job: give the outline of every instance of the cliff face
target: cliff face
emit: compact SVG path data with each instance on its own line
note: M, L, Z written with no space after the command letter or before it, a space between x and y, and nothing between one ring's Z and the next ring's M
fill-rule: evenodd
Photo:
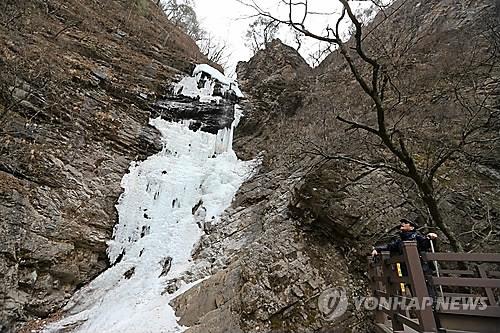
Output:
M205 105L162 94L177 74L190 73L193 62L205 62L192 41L171 26L149 1L32 1L8 1L0 5L1 65L0 141L0 267L2 330L36 316L44 317L60 307L79 286L83 285L108 266L105 250L116 220L115 204L120 192L120 182L131 160L143 159L160 149L158 133L146 124L151 115L171 119L197 118L193 130L201 128L213 132L220 124L211 119ZM400 217L413 215L434 231L425 208L411 181L381 170L368 170L346 160L324 160L319 154L349 153L381 162L391 157L376 149L380 143L337 121L337 115L375 125L371 100L363 93L340 55L335 51L316 69L310 69L295 51L276 40L247 63L238 65L238 77L249 100L243 102L244 116L236 133L234 149L242 159L262 158L262 165L256 175L242 186L233 203L216 226L203 225L203 237L193 252L193 267L186 275L167 282L165 292L172 293L181 283L207 278L172 301L181 324L191 327L186 332L371 332L369 313L350 311L333 321L326 320L318 305L329 287L347 288L350 296L366 296L365 256L374 242L386 240L388 231ZM456 121L463 112L487 108L492 114L486 130L498 130L499 95L498 26L494 1L397 1L386 17L379 15L366 41L367 50L385 65L396 87L386 100L395 103L389 116L392 123L404 115L401 125L419 157L418 162L424 165L442 142L452 145L463 124ZM468 250L498 251L499 217L499 140L477 143L447 162L436 177L440 208ZM220 108L221 123L230 122L224 103Z
M471 249L479 246L469 232L472 225L497 233L499 196L491 188L497 188L499 152L498 139L499 118L498 107L499 85L498 21L494 1L482 1L470 6L459 1L429 1L417 4L398 1L366 29L367 35L363 40L363 46L367 53L378 61L390 77L384 102L388 105L386 121L392 132L408 142L408 149L414 154L416 165L423 169L453 147L459 146L464 133L473 132L462 148L442 165L433 182L444 218L452 229L463 236L460 241ZM267 139L261 146L267 151L264 165L271 170L284 166L290 169L316 164L297 186L292 205L294 210L330 238L355 239L349 246L363 246L385 237L386 232L399 217L408 215L419 219L420 224L433 228L426 207L411 181L380 169L366 167L353 161L366 161L367 165L394 162L393 157L376 137L341 121L338 117L377 128L377 120L372 101L359 85L339 52L334 52L321 64L300 81L300 89L295 88L287 94L302 96L293 108L286 108L280 115L287 118L286 122L275 121L259 128ZM239 66L242 83L254 82L245 86L256 109L253 114L271 116L268 105L279 104L279 94L264 95L260 92L272 89L265 78L255 79L263 70L253 70L265 55L257 55L250 63ZM484 250L498 248L487 233L479 235L487 240L480 245ZM355 63L364 78L369 78L369 70L358 58ZM280 66L266 64L264 68L276 68L276 73L280 73Z
M254 55L249 62L240 62L237 67L238 80L244 88L249 98L245 112L245 117L236 134L235 144L238 148L237 153L244 158L250 158L261 151L275 148L273 141L268 139L272 131L279 124L285 125L291 117L295 115L297 110L302 107L312 79L312 70L296 50L282 43L279 39L275 39L263 50ZM268 159L264 159L264 167L267 169ZM273 153L266 154L271 158Z
M368 53L377 59L391 77L384 100L387 106L386 122L393 133L405 140L418 168L426 169L454 147L461 147L438 170L432 184L444 219L467 250L498 251L498 243L488 236L489 231L498 234L499 201L498 190L500 150L498 139L500 79L498 44L498 19L493 1L482 1L472 4L466 4L460 1L428 1L417 4L398 1L386 12L387 18L380 14L372 24L375 28L364 40L364 46ZM431 220L421 195L409 179L381 170L370 170L350 161L336 159L311 173L305 180L297 203L313 211L318 218L316 225L332 237L336 231L349 230L349 236L359 240L364 244L367 238L370 242L384 239L387 227L401 216L410 216L418 219L420 224L430 230L439 230ZM393 156L381 147L379 139L338 120L337 116L378 128L372 101L358 84L340 54L332 53L315 72L318 81L312 86L299 122L318 131L310 131L304 140L315 142L323 153L330 156L345 155L373 163L391 163ZM470 228L479 228L487 232L471 237ZM326 100L331 102L329 115L324 115ZM357 63L363 75L369 76L368 69ZM340 218L347 211L352 217L351 221ZM441 233L443 247L449 241Z
M340 54L334 52L315 70L308 69L295 51L275 40L266 50L261 51L247 63L239 63L238 76L249 99L235 142L236 150L243 157L259 155L264 160L259 174L243 186L220 226L204 237L195 256L201 272L215 274L176 299L175 304L182 323L191 327L187 332L370 332L369 319L364 312L349 312L333 321L326 321L317 305L328 287L346 287L350 296L367 295L365 275L366 255L374 243L389 240L391 229L401 217L415 218L426 230L439 232L443 249L449 247L446 238L431 222L426 208L412 182L387 171L364 167L344 159L325 159L320 154L358 156L378 163L391 160L377 140L352 129L338 120L337 116L376 126L372 102L359 86ZM488 111L481 136L488 141L469 146L444 164L434 181L440 209L447 223L459 236L467 250L497 252L499 227L498 164L498 140L488 140L498 131L499 99L498 24L494 2L428 1L418 3L398 1L365 30L371 32L364 41L367 51L382 63L393 79L394 90L385 99L391 106L387 121L401 128L421 167L436 157L436 147L452 148L464 127L462 113ZM484 230L479 234L471 237L471 228ZM360 63L361 73L368 76L367 69ZM484 104L478 106L473 100L481 100Z
M147 124L153 105L176 75L190 73L194 63L206 61L192 40L170 24L151 1L3 1L0 7L0 311L0 331L4 332L18 323L34 317L44 317L60 307L75 290L90 280L107 267L106 246L117 218L114 206L121 191L120 183L130 161L144 158L161 149L158 132Z

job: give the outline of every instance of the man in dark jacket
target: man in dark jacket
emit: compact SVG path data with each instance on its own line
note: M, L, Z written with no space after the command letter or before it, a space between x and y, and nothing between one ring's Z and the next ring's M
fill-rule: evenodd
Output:
M376 246L373 248L372 255L374 257L382 251L389 251L392 253L402 254L403 244L404 241L417 241L417 248L419 252L427 252L431 250L431 241L439 237L434 233L428 233L425 237L415 229L419 226L414 222L404 218L401 219L399 228L400 230L399 237L384 245ZM434 300L433 304L436 304L436 295L434 287L427 283L428 276L432 275L432 271L434 270L432 263L422 262L422 268L426 279L429 296L433 298ZM401 264L400 268L402 277L407 275L407 270L405 265Z
M430 233L424 236L416 230L417 224L414 222L404 218L400 220L400 224L399 228L400 230L399 237L394 239L390 242L386 244L373 247L372 256L376 256L382 251L389 251L393 253L402 253L402 247L404 241L417 241L417 247L420 252L427 252L431 250L431 240L437 239L437 235L434 233Z

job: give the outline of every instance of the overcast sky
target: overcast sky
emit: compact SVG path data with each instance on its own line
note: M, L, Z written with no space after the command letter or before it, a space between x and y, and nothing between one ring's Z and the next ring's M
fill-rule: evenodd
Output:
M204 29L213 34L216 38L226 42L231 55L230 62L232 67L236 66L237 61L246 61L250 59L251 55L251 51L244 46L244 36L249 24L252 20L243 18L252 14L248 7L242 5L235 0L219 0L215 1L205 0L195 0L195 9L197 13L199 21Z
M200 22L203 28L219 39L225 41L231 55L229 65L230 71L234 70L237 62L250 60L251 52L245 45L245 35L249 25L255 18L248 17L255 14L255 10L238 2L237 0L194 0L195 4L195 8ZM339 2L328 0L309 0L309 10L318 13L339 13ZM321 33L326 26L335 22L336 15L311 15L306 23L314 32ZM273 0L255 0L264 9L277 16L286 17L287 13L287 8L282 6L278 6L279 1ZM308 55L319 48L317 42L310 40L306 40L300 51L303 57L308 61ZM287 44L293 44L293 38L288 29L283 27L278 37ZM360 10L370 5L370 2L362 1L353 5Z

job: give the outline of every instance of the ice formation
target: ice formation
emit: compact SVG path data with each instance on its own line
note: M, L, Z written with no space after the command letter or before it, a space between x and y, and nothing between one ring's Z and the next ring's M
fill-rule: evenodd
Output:
M112 266L73 296L65 307L66 317L46 327L43 332L59 332L65 329L71 329L75 332L128 332L132 333L159 332L182 332L185 328L178 324L173 309L168 305L171 299L188 289L191 285L183 285L173 294L166 293L166 283L190 269L192 249L202 234L204 222L217 223L220 215L230 204L237 190L244 180L251 175L255 163L239 161L232 149L233 132L241 115L241 110L235 106L235 119L231 127L222 129L216 135L200 131L194 132L189 129L189 121L178 122L168 122L159 118L151 119L150 123L162 133L163 150L144 161L131 163L129 173L123 177L121 185L124 190L116 207L119 215L119 221L114 230L113 239L108 242L108 255ZM181 87L183 94L195 93L206 101L214 101L210 89L193 87L194 79L200 79L202 72L206 72L237 94L241 94L235 83L207 65L199 65L194 73L195 77L183 79L176 87ZM205 87L215 84L213 80L207 80Z
M209 102L214 100L218 101L227 93L231 93L240 98L245 97L240 90L236 81L223 75L220 71L206 64L201 64L196 66L193 72L193 77L184 77L179 83L174 86L175 93L181 94L193 98L200 98L200 101ZM213 95L217 85L220 85L220 97L214 97Z

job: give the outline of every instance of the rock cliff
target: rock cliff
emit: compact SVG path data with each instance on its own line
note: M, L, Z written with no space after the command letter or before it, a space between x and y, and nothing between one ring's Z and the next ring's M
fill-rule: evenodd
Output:
M374 243L388 240L391 229L401 216L416 219L426 230L439 232L443 249L448 248L447 240L430 219L426 208L410 180L382 170L366 168L345 159L324 158L339 152L383 160L387 155L377 156L377 142L338 121L337 115L373 123L371 102L363 92L338 52L334 52L316 69L310 69L295 51L276 40L246 63L238 64L238 78L249 98L236 140L236 151L244 158L260 152L263 160L259 174L242 186L222 225L204 237L195 256L200 273L193 278L214 274L175 300L181 322L190 327L187 332L370 332L368 314L349 309L345 315L332 321L325 320L318 306L323 291L331 287L345 287L351 296L366 295L365 256ZM394 76L397 93L390 97L395 106L390 115L398 126L397 117L405 118L404 128L419 156L417 163L426 163L432 150L420 150L419 145L436 147L443 142L455 142L454 136L461 128L458 111L475 110L474 98L482 99L492 119L484 127L484 138L498 130L499 74L497 46L498 23L493 0L466 4L461 1L397 1L384 15L380 14L370 28L364 45ZM434 182L439 191L439 206L449 227L456 232L467 250L498 251L499 215L498 176L499 142L495 139L486 145L476 145L447 161ZM481 88L475 90L467 85L475 80ZM480 234L471 235L471 228L481 228Z
M223 104L216 121L208 115L204 106L164 95L175 75L191 72L193 63L205 61L192 41L170 25L149 1L34 1L7 1L0 5L1 67L0 140L0 235L1 331L32 318L44 317L60 308L74 291L108 267L105 249L116 220L115 204L120 192L120 181L131 160L142 159L159 150L158 133L146 124L151 114L174 120L197 115L193 129L211 131L230 122ZM350 310L332 322L318 308L323 292L332 287L346 288L351 296L366 295L365 255L376 241L384 241L395 221L404 216L414 217L429 230L437 230L412 183L390 172L365 168L346 159L324 158L345 152L383 162L391 157L377 150L378 142L338 121L337 116L374 123L371 102L362 91L338 52L334 52L314 70L291 48L276 40L237 69L239 80L248 99L242 102L245 114L236 133L234 149L242 159L260 158L262 163L257 173L239 189L232 205L216 225L205 225L202 238L193 251L193 268L181 278L186 282L204 280L172 301L181 324L189 327L186 332L371 332L369 313ZM452 145L463 124L457 122L462 113L488 109L492 116L483 133L499 130L498 9L493 1L398 1L367 28L366 47L391 73L393 89L386 99L394 104L389 118L402 126L422 166L441 143ZM480 141L445 163L435 179L441 212L467 250L499 251L499 140ZM168 281L164 292L176 291L180 279ZM444 249L449 245L440 233Z
M31 318L45 317L62 306L75 290L92 279L109 265L106 254L106 241L111 238L113 227L117 220L115 205L121 191L120 182L131 161L143 159L160 149L159 133L147 124L154 105L178 74L190 74L196 63L207 62L193 41L170 23L151 1L3 1L0 7L0 312L0 331L4 332Z

